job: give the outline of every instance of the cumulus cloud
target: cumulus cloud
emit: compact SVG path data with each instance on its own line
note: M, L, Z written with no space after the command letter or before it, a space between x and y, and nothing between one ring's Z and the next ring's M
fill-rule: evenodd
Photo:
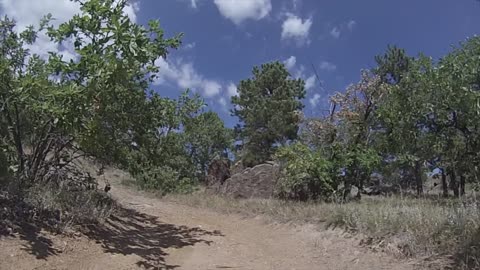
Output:
M282 26L281 38L284 40L291 39L297 41L297 43L302 44L309 41L309 34L313 21L312 17L305 20L297 16L290 13L286 13L286 19L283 21Z
M337 69L336 65L327 61L322 61L320 64L320 69L328 71L333 71Z
M295 56L291 56L286 60L284 62L287 67L290 64L291 73L293 78L298 78L304 80L305 84L305 89L308 93L312 93L318 84L319 86L319 90L323 91L322 82L321 80L319 81L316 74L308 73L304 65L301 64L297 65ZM320 94L316 93L309 99L310 104L314 107L319 103L321 98ZM325 61L321 63L327 63L329 65L321 64L321 69L332 69L335 65Z
M312 106L312 107L316 107L320 101L321 95L317 93L313 95L309 100L309 101Z
M296 57L294 56L290 56L289 58L284 61L285 66L287 69L291 69L295 66L296 62Z
M197 9L198 7L198 3L201 1L199 0L176 0L178 1L186 3L189 3L190 7L194 9Z
M292 6L294 10L298 10L297 9L300 3L300 0L292 0Z
M356 21L352 20L351 20L347 23L347 27L351 32L356 25L357 24Z
M330 31L330 35L335 38L338 39L340 37L341 33L339 28L338 27L335 27Z
M271 0L214 0L214 2L222 16L230 20L236 24L240 24L244 21L249 19L254 20L259 20L265 17L269 14L272 9Z
M298 69L297 67L293 69L294 74L293 77L298 78L304 78L306 77L305 73L305 69L304 65L299 65Z
M193 63L185 63L180 60L173 62L167 62L164 58L160 58L154 63L159 67L159 71L157 74L157 78L153 84L162 85L173 83L178 87L184 89L190 88L194 91L200 91L206 97L213 97L219 95L222 89L221 83L215 80L205 78L194 68Z
M39 23L42 18L49 13L51 13L54 19L51 23L56 26L61 24L80 12L80 6L78 3L68 0L44 0L40 1L22 0L0 0L0 12L2 16L6 15L14 19L17 23L17 30L21 31L30 25L38 26ZM65 60L67 60L75 58L75 53L73 49L73 44L66 42L60 46L51 42L49 37L42 33L38 37L36 43L28 47L32 53L38 54L41 57L47 57L49 52L56 52L63 56ZM134 2L124 9L124 11L130 18L131 20L135 22L137 18L137 14L139 10L139 2Z
M336 26L333 27L330 32L330 35L336 39L340 38L341 34L346 31L352 32L357 24L357 22L353 20L351 20L345 23L341 23L340 25Z
M238 90L235 84L233 83L229 83L229 85L227 87L227 95L230 97L238 95Z
M293 68L293 78L299 78L304 80L305 82L305 88L307 91L313 88L316 84L316 76L313 74L309 76L306 75L305 68L302 64L298 68L296 67Z
M314 87L316 82L316 78L315 75L312 75L308 77L305 81L305 88L307 91Z
M230 100L232 96L234 96L238 95L238 93L236 85L232 82L230 82L226 87L226 92L219 96L217 100L218 104L220 104L224 112L229 112Z
M218 95L220 92L222 87L221 86L218 82L210 80L205 80L203 81L204 95L207 97L212 97Z
M57 26L71 18L75 14L79 12L79 4L66 0L62 1L52 0L40 1L18 0L2 0L0 3L0 8L2 15L6 15L13 19L17 22L16 29L19 31L23 31L28 25L38 26L40 20L49 13L51 13L54 19L52 23ZM28 46L31 52L37 54L42 57L47 57L49 51L56 52L62 55L66 60L74 58L73 51L73 47L69 47L66 43L63 49L56 44L52 43L46 35L40 33L35 44Z
M224 111L227 112L228 112L228 103L225 97L221 97L217 100L218 102L221 106Z
M189 43L184 46L185 49L190 50L196 47L196 43L194 42L190 43Z
M191 0L191 4L192 8L197 8L197 0Z

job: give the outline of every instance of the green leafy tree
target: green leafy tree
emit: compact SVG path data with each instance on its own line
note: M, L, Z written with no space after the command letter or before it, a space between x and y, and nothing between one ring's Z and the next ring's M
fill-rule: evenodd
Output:
M413 58L407 55L404 49L399 48L395 46L388 46L385 54L376 56L375 60L378 66L372 70L376 75L380 76L381 81L385 83L392 84L399 84L405 76L409 70L412 64Z
M339 152L337 155L341 162L344 173L344 187L345 185L344 200L349 192L351 185L356 185L359 190L357 196L360 196L361 191L380 161L380 154L374 147L375 139L374 141L375 134L378 130L376 115L378 106L382 103L387 92L386 88L380 77L367 71L363 71L361 80L357 83L352 85L346 89L345 93L338 93L331 98L332 102L337 105L338 111L332 113L332 119L335 123L337 132L333 146Z
M477 56L480 52L480 37L474 37L462 43L450 53L439 61L434 82L435 87L431 94L431 105L432 111L429 117L429 123L438 159L438 163L450 176L451 187L455 195L459 196L465 194L465 182L467 178L474 182L478 182L478 172L480 143L479 139L480 125L478 118L480 111L480 97L479 93L480 87L480 60ZM456 175L460 180L458 184Z
M253 68L253 78L246 79L241 81L238 86L238 96L232 96L232 104L234 105L233 114L239 118L240 123L236 128L239 137L243 142L243 148L242 159L245 165L250 166L261 163L271 158L277 145L283 145L288 142L296 139L299 126L299 113L303 107L301 100L305 95L304 81L300 79L292 79L290 75L283 64L279 62L272 62Z
M154 60L166 56L169 48L177 48L180 44L180 35L170 39L166 39L158 21L150 21L147 27L133 23L124 11L128 1L101 0L80 2L81 14L62 24L58 28L48 27L48 34L54 42L60 43L69 39L73 41L76 53L80 56L77 61L63 61L58 55L52 54L49 60L50 64L57 72L61 80L79 89L82 100L73 101L82 105L82 111L75 116L83 127L77 134L78 141L86 150L108 162L120 159L125 155L124 146L131 143L127 134L139 128L137 123L141 123L147 98L149 83L154 79L154 75L158 70Z
M440 167L442 174L443 195L448 196L446 176L450 176L450 188L457 197L465 194L466 182L478 182L479 177L480 125L478 116L480 112L480 57L480 38L475 37L464 42L436 64L431 58L421 55L414 57L407 56L404 50L389 46L386 54L376 57L378 66L370 72L363 72L361 81L332 97L332 109L329 116L316 119L308 119L302 126L302 140L308 147L297 149L305 159L293 156L284 160L285 176L287 186L303 185L318 177L306 177L309 173L310 156L318 154L331 165L331 173L329 177L335 187L343 181L346 192L352 184L362 189L372 172L379 172L389 179L396 179L396 184L413 184L418 195L423 193L425 171ZM316 191L307 189L298 189L307 193ZM287 149L282 149L283 154L288 153Z
M64 88L62 84L49 80L50 71L45 61L34 55L30 56L26 46L35 42L37 34L31 26L19 34L14 30L15 22L6 17L0 22L0 71L1 75L0 92L0 122L2 126L0 133L2 137L1 146L4 157L7 161L9 171L14 172L19 179L25 183L30 179L41 178L38 172L47 155L53 148L53 141L57 139L59 134L68 128L60 122L67 109L62 108L68 101L69 96L75 96L75 90L71 88Z
M426 116L430 111L430 106L429 93L432 88L432 76L435 76L433 64L429 58L422 56L411 62L410 68L400 83L391 86L384 102L379 109L378 117L381 124L385 129L384 136L384 147L382 150L387 155L393 157L398 166L404 166L413 173L417 194L423 194L423 182L424 174L423 169L423 164L427 161L432 159L433 155L428 137L429 131L426 125Z
M160 190L164 193L175 192L185 192L190 191L195 183L196 171L196 167L190 155L187 147L188 143L188 136L181 130L183 126L199 113L204 102L196 95L191 98L186 91L178 100L174 100L166 98L161 98L158 94L154 94L149 99L145 108L146 117L141 125L143 129L136 130L136 133L132 133L133 144L130 148L127 161L125 165L131 174L137 179L137 183L143 188Z
M60 55L50 51L48 59L41 59L35 55L31 55L25 46L35 41L37 33L32 26L20 34L14 31L15 23L7 18L0 22L0 71L2 78L0 94L2 150L10 164L9 169L15 172L22 182L32 183L44 180L49 181L52 169L65 167L76 154L67 157L63 154L80 150L106 162L125 163L132 146L145 130L146 116L151 109L154 98L150 99L149 85L158 69L154 60L166 56L169 49L178 47L180 43L180 36L169 39L165 39L157 21L151 21L146 27L133 23L124 12L128 1L98 0L77 1L81 7L81 13L58 27L49 26L50 15L41 21L38 31L46 31L52 43L59 44L68 41L73 42L77 58L66 61Z
M193 163L194 163L200 173L200 177L204 178L208 165L216 158L220 158L227 155L232 146L233 138L232 130L226 128L223 121L219 118L218 114L212 111L202 113L195 117L187 119L184 126L184 130L186 138L187 147Z

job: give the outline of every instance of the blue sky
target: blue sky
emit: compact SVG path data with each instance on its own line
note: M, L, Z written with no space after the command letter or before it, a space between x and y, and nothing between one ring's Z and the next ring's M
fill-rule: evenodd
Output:
M452 46L464 39L480 33L480 3L473 0L408 0L398 1L376 0L361 1L333 0L328 1L310 0L236 0L230 1L190 0L141 2L139 21L143 23L150 19L159 19L167 34L172 35L181 31L185 34L183 48L170 54L168 61L174 62L180 59L185 63L193 64L194 71L205 79L218 82L222 87L218 95L204 95L209 106L222 115L230 125L236 120L229 118L222 102L229 101L228 87L230 83L236 84L242 79L249 77L252 67L273 60L288 61L292 75L299 75L310 82L305 101L307 115L318 115L328 108L328 95L336 91L342 91L348 84L358 81L361 69L374 67L374 56L383 52L390 43L406 49L408 53L415 55L422 52L436 59L449 52ZM165 83L156 87L159 91L169 95L176 95L180 89L178 84ZM316 81L312 86L313 74L312 64L315 66L322 83ZM291 20L290 29L284 22ZM285 34L285 27L289 29L290 35Z
M181 32L185 34L181 49L171 52L166 61L162 60L157 61L161 67L160 78L153 87L162 95L175 97L187 87L201 94L212 109L218 112L230 127L237 120L229 116L230 96L235 94L235 85L241 80L249 77L253 66L274 60L285 61L293 76L305 79L308 85L305 113L309 115L318 115L328 108L328 96L336 91L342 91L348 84L356 82L359 78L361 69L374 67L374 56L385 51L389 43L406 49L409 54L415 55L421 52L436 58L448 53L453 45L480 32L480 2L473 0L407 0L399 1L377 0L349 1L343 0L162 0L139 0L126 11L132 19L144 25L149 19L159 19L168 37ZM78 7L66 0L0 0L0 12L14 17L22 24L34 23L43 14L50 12L61 21L76 13ZM321 83L313 75L312 64L316 67ZM45 51L45 45L40 45L38 51Z

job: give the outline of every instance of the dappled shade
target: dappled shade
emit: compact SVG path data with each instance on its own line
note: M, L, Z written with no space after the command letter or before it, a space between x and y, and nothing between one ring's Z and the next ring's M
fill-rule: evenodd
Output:
M101 245L106 253L128 255L136 255L141 258L136 265L149 269L174 269L179 266L169 265L165 262L165 258L168 254L165 249L172 248L177 249L198 244L205 244L210 245L211 241L204 240L203 237L208 236L222 236L221 232L215 231L211 232L197 228L192 228L184 226L178 226L161 222L157 217L138 212L132 209L120 209L119 214L115 215L108 219L104 226L90 226L85 234L88 237L94 240Z

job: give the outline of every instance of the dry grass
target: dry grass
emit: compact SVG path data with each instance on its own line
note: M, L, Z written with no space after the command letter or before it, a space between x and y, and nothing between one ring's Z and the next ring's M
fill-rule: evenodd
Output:
M98 223L109 217L117 208L116 202L108 195L104 192L96 189L90 190L79 190L75 191L46 185L35 185L28 189L21 189L5 187L0 188L0 236L12 234L12 232L23 231L25 227L30 227L34 226L39 229L44 229L52 232L59 233L70 231L75 227Z
M449 200L416 199L399 197L381 198L365 198L361 201L347 204L317 203L300 203L275 200L235 200L201 192L189 195L169 195L165 199L197 207L202 207L228 213L237 213L249 216L263 215L280 222L305 223L310 223L325 227L340 227L366 236L365 243L391 251L406 257L427 258L448 263L462 269L479 269L480 243L480 202L472 199L468 201Z
M72 191L60 189L62 190L46 187L37 187L30 190L24 200L30 205L34 205L42 209L50 211L59 211L58 224L60 232L73 225L83 225L101 222L110 216L117 208L116 202L107 194L100 190L85 190L72 192Z

